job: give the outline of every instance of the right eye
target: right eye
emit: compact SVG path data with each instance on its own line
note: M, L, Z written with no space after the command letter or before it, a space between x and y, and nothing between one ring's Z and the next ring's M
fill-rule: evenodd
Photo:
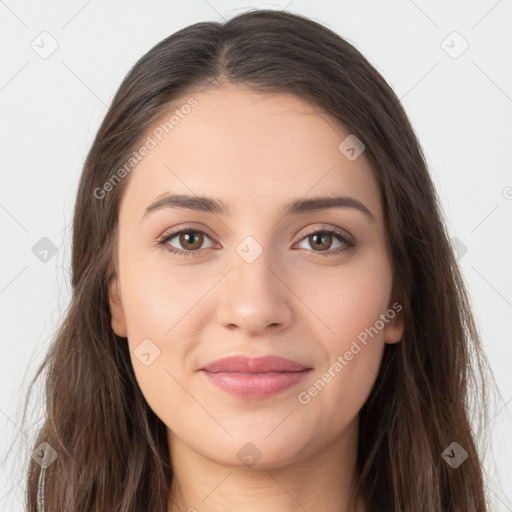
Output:
M201 248L204 242L204 237L210 239L209 235L203 230L196 228L181 228L183 229L166 234L157 244L163 246L170 252L185 257L192 255L196 256L207 248ZM182 248L174 246L171 241L175 239ZM209 246L213 248L213 244Z

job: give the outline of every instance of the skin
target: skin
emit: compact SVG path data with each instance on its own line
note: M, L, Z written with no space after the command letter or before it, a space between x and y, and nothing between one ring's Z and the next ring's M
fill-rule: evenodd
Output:
M399 313L307 404L299 403L298 393L309 389L363 331L377 321L393 304L391 263L379 189L365 154L350 162L337 147L349 132L328 115L292 94L260 94L230 84L194 94L199 104L132 170L120 207L116 277L111 281L110 300L113 331L127 339L137 380L150 407L166 425L180 504L169 503L169 510L226 511L361 511L363 502L353 503L359 413L375 382L385 343L397 343L403 335L404 320ZM198 370L218 358L237 354L256 356L271 354L293 359L314 369L305 381L266 399L235 398L209 383ZM162 193L167 192L213 197L230 206L230 216L178 208L161 209L144 216L145 209ZM365 205L373 215L373 221L355 208L336 208L283 216L280 209L292 200L337 194L353 197ZM163 235L191 223L209 234L195 243L176 236L167 244L183 251L196 250L198 256L181 257L156 244ZM318 250L307 230L337 227L345 231L357 242L354 250L334 253L344 242L333 236ZM235 251L249 234L256 240L263 252L250 264ZM133 352L145 338L159 348L161 354L146 367ZM250 441L262 455L255 465L249 468L236 455Z

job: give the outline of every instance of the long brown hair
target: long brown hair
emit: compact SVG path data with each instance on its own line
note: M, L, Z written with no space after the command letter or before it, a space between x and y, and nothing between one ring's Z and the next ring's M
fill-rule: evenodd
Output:
M125 339L113 334L107 291L117 242L118 208L129 174L104 193L98 193L130 157L151 128L176 99L225 81L258 91L292 93L331 115L363 142L380 188L392 258L395 295L400 298L406 322L403 339L397 344L387 344L376 383L360 414L357 491L363 494L368 511L463 512L486 510L482 468L472 427L470 389L485 403L484 371L487 367L459 268L447 236L437 198L419 142L396 95L375 68L353 46L331 30L307 18L282 11L251 10L222 23L203 22L184 28L157 44L136 63L122 82L100 127L83 167L74 213L72 251L72 299L63 322L31 385L46 369L45 420L33 447L50 446L58 456L50 465L32 459L28 468L27 511L35 512L39 486L46 511L101 512L167 511L173 474L165 426L148 405L136 381ZM441 454L455 441L469 456L457 469L451 466Z

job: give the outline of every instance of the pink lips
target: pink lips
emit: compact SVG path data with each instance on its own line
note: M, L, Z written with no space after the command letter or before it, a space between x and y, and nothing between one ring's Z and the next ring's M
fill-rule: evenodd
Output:
M276 356L266 356L255 358L244 356L232 356L217 360L200 369L210 382L233 395L245 398L264 398L297 384L309 374L311 368L294 361Z

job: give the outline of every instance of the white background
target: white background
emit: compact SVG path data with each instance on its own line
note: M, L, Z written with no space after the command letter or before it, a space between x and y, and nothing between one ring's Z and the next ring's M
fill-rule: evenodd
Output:
M86 0L31 2L0 1L0 42L3 50L0 61L0 136L2 144L0 203L1 242L0 263L0 456L0 510L22 511L26 456L26 450L41 420L41 390L36 388L29 412L33 417L21 431L21 402L35 367L42 359L69 301L70 225L77 184L85 155L119 84L135 61L155 44L180 28L201 21L221 21L249 8L278 8L305 15L326 25L355 45L383 75L402 101L425 152L441 200L450 236L457 237L468 250L460 259L484 345L496 377L498 393L492 407L490 422L492 446L484 450L488 491L494 502L491 510L512 511L511 403L512 323L512 139L512 0L495 0L442 2L421 0L309 2L298 0L264 4L214 0L126 2ZM44 264L32 253L32 248L42 237L48 237L58 248L57 254ZM59 43L57 50L45 60L30 45L40 44L43 30ZM470 45L458 58L451 58L465 44L455 31ZM16 440L15 450L6 454Z

